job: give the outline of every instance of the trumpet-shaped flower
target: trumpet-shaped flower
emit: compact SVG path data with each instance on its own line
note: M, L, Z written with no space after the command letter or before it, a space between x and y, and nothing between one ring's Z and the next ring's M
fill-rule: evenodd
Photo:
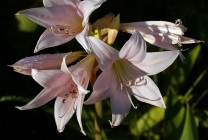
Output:
M84 1L78 0L43 0L44 7L27 9L27 10L20 11L19 14L22 14L26 16L38 24L46 28L46 29L39 39L36 46L35 51L36 52L43 49L63 44L73 39L78 34L79 34L88 23L89 17L92 12L96 9L101 6L101 4L106 1L104 0L82 0Z
M147 42L154 45L162 48L168 50L174 50L178 49L174 46L172 45L177 44L180 46L183 44L197 43L201 42L203 41L201 41L183 36L185 31L187 30L187 28L183 26L181 20L177 20L175 24L170 22L164 21L151 21L139 22L125 23L121 23L120 29L124 31L129 33L133 33L135 29L136 30L139 31Z
M93 91L89 98L85 102L85 104L92 104L100 101L110 97L112 116L111 127L118 126L122 121L128 114L130 110L131 105L136 108L133 103L131 98L132 96L142 102L148 103L160 107L165 108L164 102L160 92L157 86L148 76L151 75L156 74L164 70L173 63L179 54L179 50L170 51L146 53L146 44L143 38L139 32L134 31L132 35L129 40L125 43L120 52L112 47L109 46L103 42L98 39L91 37L88 38L89 46L91 46L92 51L95 55L100 67L103 72L99 76L96 81L93 87Z
M82 126L81 117L82 108L85 95L85 94L90 92L86 90L89 82L91 72L92 72L93 65L95 58L89 55L83 60L73 66L72 66L68 68L66 64L67 56L65 56L61 67L61 70L39 70L32 69L32 75L33 79L39 83L40 85L44 87L44 89L31 101L25 105L17 108L21 110L26 110L36 108L41 106L53 99L56 98L55 105L55 118L58 131L61 132L64 130L65 126L67 123L71 118L76 111L76 113L78 122L80 126L81 130L82 133L85 134Z
M66 53L62 53L58 54L44 54L27 57L24 58L18 61L14 64L12 65L8 65L14 68L14 71L18 72L25 75L31 75L31 70L34 69L40 70L53 69L59 69L63 60L63 57L68 54ZM69 64L73 62L79 58L81 56L82 52L71 52L69 53L67 58L68 58L66 63Z

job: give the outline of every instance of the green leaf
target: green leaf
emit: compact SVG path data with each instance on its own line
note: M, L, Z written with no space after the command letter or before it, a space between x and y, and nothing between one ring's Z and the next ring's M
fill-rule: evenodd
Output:
M195 65L195 63L200 53L201 47L201 45L199 44L197 45L189 51L188 52L185 57L186 57L186 58L183 64L182 65L183 68L185 72L185 78L186 80L192 70L194 65Z
M170 86L169 91L167 97L167 108L165 112L164 125L165 130L164 135L165 139L172 140L176 140L180 139L180 135L181 136L185 121L185 107L182 105L181 100L181 96L177 95L176 91L171 87Z
M136 136L143 135L144 133L145 132L150 130L160 122L164 119L164 117L165 109L163 108L152 106L149 110L144 113L141 117L133 122L130 127L131 131L132 134ZM166 101L166 97L163 97L164 101Z
M191 111L191 109L188 103L186 105L186 115L185 124L183 130L182 137L181 135L181 140L198 140L198 137L196 124L193 114Z

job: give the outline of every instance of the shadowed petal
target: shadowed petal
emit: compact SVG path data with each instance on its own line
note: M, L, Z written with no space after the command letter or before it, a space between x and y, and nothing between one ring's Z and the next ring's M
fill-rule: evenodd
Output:
M99 64L101 70L104 70L109 68L116 59L119 59L118 53L119 53L117 50L104 43L104 42L94 37L89 37L88 40L88 42L93 51L93 53L95 56Z
M54 35L51 31L50 32L47 28L42 35L40 37L35 48L34 52L37 52L46 48L54 47L65 43L73 39L74 37L74 35L70 36L62 35L63 36L59 35L61 36Z
M174 44L180 44L181 42L181 40L179 36L172 34L155 33L150 33L152 34L143 34L144 39L149 43L157 46L164 49L169 50L176 50L177 48L171 45Z
M122 91L119 87L118 89L112 92L114 93L110 98L112 114L112 119L111 126L114 127L119 125L128 114L130 110L131 106L131 103L129 99L127 94L128 94L125 89L122 89Z
M160 72L161 72L170 66L176 59L179 55L181 53L177 50L175 51L169 51L157 52L147 53L146 56L142 62L137 64L138 63L132 63L135 65L140 69L145 72L149 75L154 75Z
M119 54L120 58L123 58L128 60L131 61L141 62L144 58L146 54L146 44L143 38L139 32L138 31L134 31L134 32L131 37L124 45L120 51Z
M116 87L118 83L116 83L116 77L114 75L110 74L111 72L111 70L106 70L100 74L95 83L93 87L93 91L90 96L87 100L87 101L83 102L86 104L93 104L100 101L105 99L111 96L112 95L114 90L112 89L116 88ZM112 86L113 85L115 86Z
M164 108L166 108L165 104L164 103L163 99L159 90L157 86L148 76L144 76L144 78L146 81L146 83L141 85L135 86L134 86L130 89L132 89L132 95L137 99L142 102L143 102L153 105ZM140 80L139 78L138 80Z
M171 33L179 35L183 35L184 33L184 32L188 29L181 24L177 24L165 21L146 21L144 22L139 22L125 23L121 23L121 28L122 30L126 30L128 32L132 32L134 29L145 33L156 32Z

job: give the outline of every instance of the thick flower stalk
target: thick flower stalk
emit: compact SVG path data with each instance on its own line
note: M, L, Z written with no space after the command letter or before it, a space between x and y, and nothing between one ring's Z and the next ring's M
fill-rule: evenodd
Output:
M76 111L76 113L78 122L80 126L81 130L81 131L84 135L85 133L82 126L81 117L83 103L85 95L85 94L89 92L87 89L94 62L95 62L95 58L89 55L81 61L74 65L68 68L66 64L67 56L64 57L63 62L61 68L61 70L38 70L32 69L32 75L33 79L39 83L40 85L44 87L44 89L31 101L25 105L17 108L21 110L26 110L36 108L41 106L53 99L56 98L55 105L54 113L57 127L58 131L61 132L64 130L65 126L67 123L71 118Z
M120 52L112 47L111 47L100 40L93 37L88 37L88 42L99 64L100 69L103 71L99 76L96 81L93 87L93 91L89 98L85 102L85 104L93 104L100 101L110 97L112 116L111 126L114 127L119 125L122 121L128 114L132 105L136 109L132 101L132 96L142 102L148 103L160 107L165 108L164 102L160 92L157 86L149 77L149 75L153 75L158 73L164 70L173 63L179 54L179 50L170 51L146 53L146 44L143 38L139 32L134 31L130 39L125 43Z
M183 44L187 44L203 42L192 38L185 37L184 34L184 32L188 29L182 25L182 21L181 20L177 20L176 23L169 22L165 21L151 21L137 22L125 23L121 23L120 29L123 31L130 33L133 33L135 29L136 30L139 31L147 42L154 45L162 48L168 50L174 50L178 49L176 45L180 46Z
M81 33L83 29L88 23L89 17L94 10L101 6L101 4L106 1L104 0L82 0L84 1L78 0L43 0L44 7L37 8L33 8L21 11L17 14L21 14L26 16L33 21L47 29L44 32L40 37L38 41L34 51L36 52L46 48L57 46L65 43L71 40L76 37L77 34Z

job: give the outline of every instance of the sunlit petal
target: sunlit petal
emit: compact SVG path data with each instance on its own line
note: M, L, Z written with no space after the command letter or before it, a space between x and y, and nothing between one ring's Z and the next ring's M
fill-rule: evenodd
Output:
M119 53L120 58L124 58L134 62L134 61L139 62L141 62L144 58L146 54L146 44L143 38L139 32L137 31L135 31L132 35L130 39L126 42L122 48Z
M147 76L144 77L144 78L146 81L146 83L141 85L135 86L134 86L130 89L132 89L132 95L140 101L143 102L153 105L164 108L166 107L160 92L156 84Z
M138 68L142 70L143 71L144 71L149 75L154 75L160 72L161 72L171 65L179 55L181 53L177 50L175 51L169 51L157 52L147 53L146 56L142 62L137 64L135 62L134 65L138 66Z

